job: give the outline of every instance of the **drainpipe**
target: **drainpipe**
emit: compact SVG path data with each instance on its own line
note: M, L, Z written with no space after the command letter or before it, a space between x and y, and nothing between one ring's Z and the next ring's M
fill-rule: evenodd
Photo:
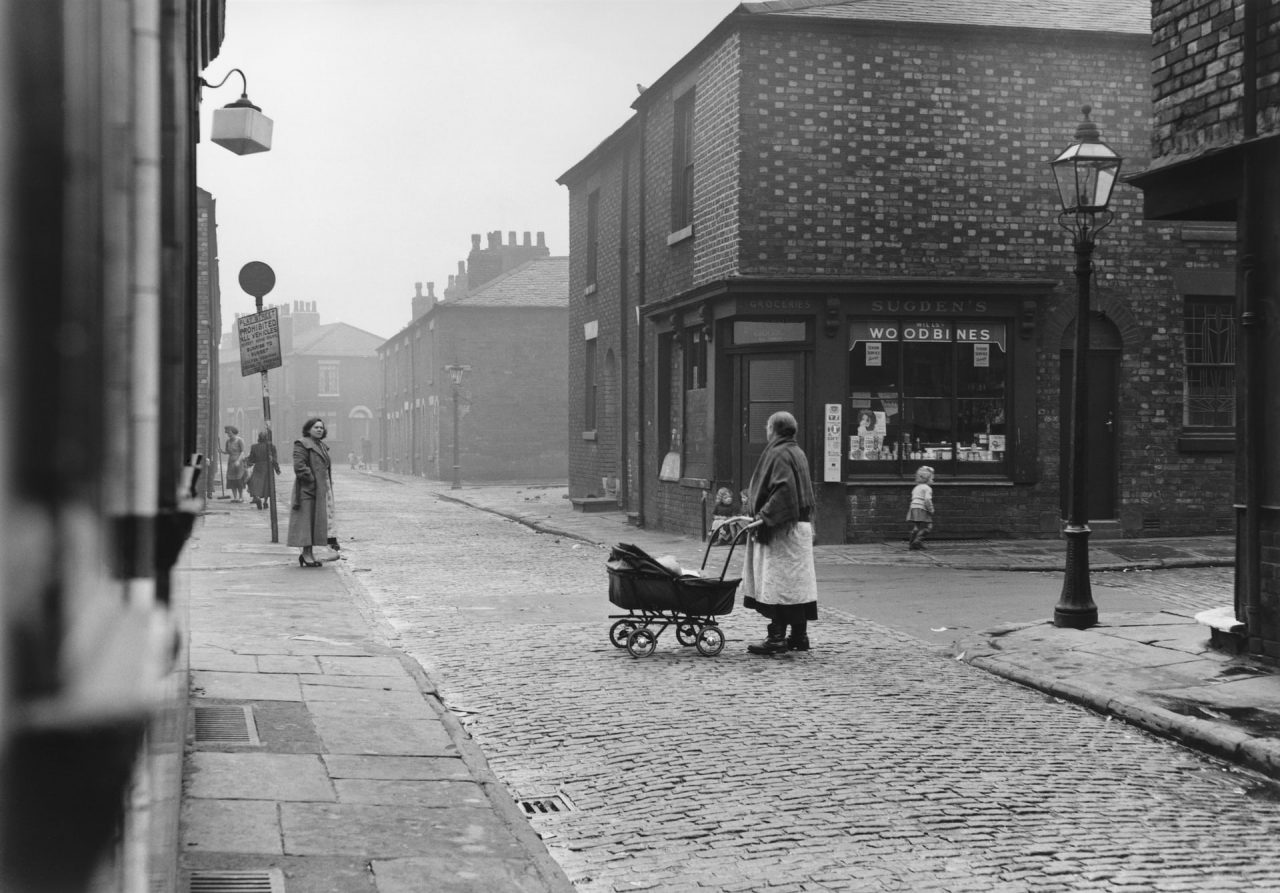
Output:
M647 112L643 106L639 111L639 170L637 195L638 211L637 280L637 417L637 451L638 463L637 486L637 526L645 527L646 442L645 431L646 405L646 334L647 328L640 317L640 312L646 302L646 248L647 240L646 219L647 197L646 135Z
M419 475L418 460L417 427L418 408L417 403L417 386L415 352L416 354L414 325L410 325L406 331L407 344L409 356L409 409L408 413L409 429L409 467L410 475Z
M1259 186L1257 152L1250 143L1257 136L1257 36L1260 0L1245 0L1242 43L1243 119L1243 145L1241 196L1238 212L1240 251L1239 285L1242 305L1241 323L1244 339L1245 404L1240 441L1244 450L1245 507L1243 605L1237 597L1236 616L1245 623L1250 651L1260 651L1264 631L1259 628L1261 617L1261 496L1265 449L1263 366L1261 360L1265 330L1261 299L1255 273L1262 246L1258 244L1260 231L1257 218L1264 204L1254 193Z
M631 163L631 147L624 144L622 163L622 191L620 201L621 237L619 243L619 379L619 417L621 421L621 430L617 432L619 439L619 473L618 491L622 497L624 509L630 507L630 479L629 468L630 454L628 433L629 405L629 292L628 288L630 251L626 234L628 224L630 201L629 182Z
M124 461L123 515L133 536L126 535L118 546L123 552L122 574L127 604L150 606L156 598L155 566L153 548L159 501L160 429L160 288L162 264L160 223L161 215L161 164L160 89L156 73L161 70L159 35L160 12L154 1L134 4L133 38L136 54L133 68L135 123L133 147L133 211L131 259L132 284L125 313L130 347L125 363L130 379L125 385L127 456Z

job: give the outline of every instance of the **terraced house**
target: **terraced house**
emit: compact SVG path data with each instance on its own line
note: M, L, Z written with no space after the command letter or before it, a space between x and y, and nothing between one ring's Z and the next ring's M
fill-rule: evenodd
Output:
M1280 270L1274 261L1280 232L1280 207L1274 199L1280 189L1280 7L1264 0L1156 0L1150 7L1154 37L1151 160L1132 180L1143 192L1147 219L1171 222L1185 234L1206 219L1234 234L1238 248L1232 274L1212 296L1187 303L1188 315L1199 305L1211 307L1221 339L1238 348L1217 358L1224 397L1214 412L1224 441L1236 449L1234 499L1237 565L1234 617L1224 630L1250 652L1280 657L1280 471L1280 406L1273 385L1279 373ZM1203 386L1204 371L1188 370L1188 390Z
M1057 225L1058 197L1047 162L1072 141L1084 104L1129 171L1146 166L1150 140L1151 7L1143 0L1062 4L1038 1L772 0L742 3L637 98L632 117L560 177L571 199L569 443L571 497L600 499L617 480L616 499L642 524L690 532L706 528L717 489L742 490L765 443L764 421L779 408L795 413L819 490L818 538L827 543L901 537L912 475L921 463L937 469L938 536L1058 537L1064 516L1064 451L1077 302L1071 237ZM1141 192L1122 183L1111 202L1116 221L1100 236L1093 261L1089 346L1090 522L1096 536L1150 536L1230 530L1233 460L1227 370L1233 345L1219 334L1222 300L1231 294L1235 248L1230 226L1211 222L1175 225L1144 220Z

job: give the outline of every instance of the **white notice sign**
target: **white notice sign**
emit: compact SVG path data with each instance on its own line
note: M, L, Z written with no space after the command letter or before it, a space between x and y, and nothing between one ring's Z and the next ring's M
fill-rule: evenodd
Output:
M839 482L841 478L841 443L843 434L842 421L842 403L825 404L824 459L824 482Z
M239 318L238 323L242 376L247 376L282 366L281 350L277 308L273 307L261 312Z

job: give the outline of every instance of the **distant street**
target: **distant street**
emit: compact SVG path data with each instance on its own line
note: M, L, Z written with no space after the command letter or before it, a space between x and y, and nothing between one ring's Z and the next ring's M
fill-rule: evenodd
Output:
M482 749L495 774L520 798L561 797L566 810L532 821L579 890L754 891L1177 891L1280 890L1280 805L1271 784L1105 718L998 679L953 659L946 645L984 609L1001 621L1049 617L1061 581L1054 575L864 567L821 581L821 611L810 654L760 659L744 652L764 631L759 616L739 609L721 620L728 641L720 657L705 658L664 632L652 657L638 659L610 644L604 550L541 534L488 513L437 498L432 483L385 480L335 468L347 563L407 652L418 658ZM1123 605L1215 606L1229 586L1229 570L1183 570L1111 575L1095 581L1095 597L1106 611ZM701 553L677 557L696 566Z

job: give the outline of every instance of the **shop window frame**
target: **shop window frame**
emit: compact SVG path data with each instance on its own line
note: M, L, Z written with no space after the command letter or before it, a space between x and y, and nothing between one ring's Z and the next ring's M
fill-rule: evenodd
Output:
M921 464L934 467L936 480L978 480L1002 484L1017 479L1014 415L1017 403L1018 382L1013 340L1017 331L1011 318L946 316L927 321L910 317L892 316L850 315L850 343L847 347L844 406L845 420L841 449L845 480L863 483L910 478ZM886 452L884 458L853 458L863 400L873 412L876 400L882 402L878 424L886 424L884 402L896 403L899 420L909 416L908 404L932 400L946 401L950 440L942 442L901 441L900 430L879 445ZM961 392L960 364L963 350L985 343L988 363L999 354L992 341L959 340L955 333L960 327L989 327L1001 325L1003 349L999 364L1001 379L998 397L964 396ZM896 367L883 397L876 395L874 388L865 398L855 379L853 330L859 323L895 330L895 339L879 341L883 345L891 344ZM933 397L913 392L907 377L907 346L947 347L949 356L945 385L949 392ZM960 429L966 403L992 402L1000 402L997 418L1004 430L996 434L1004 450L990 449L990 432L985 451L978 442L962 446L955 441ZM946 340L926 341L905 339L903 330L932 321L950 330ZM875 449L874 426L867 440L859 441L859 446ZM1002 453L999 460L981 458L984 454ZM889 437L888 430L879 436Z

